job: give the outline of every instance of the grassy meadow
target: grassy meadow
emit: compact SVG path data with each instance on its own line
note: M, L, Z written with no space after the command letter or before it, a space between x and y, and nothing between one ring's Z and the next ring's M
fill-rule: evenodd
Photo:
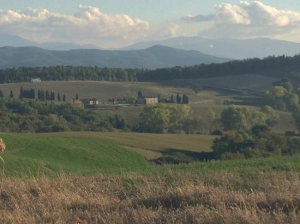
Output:
M7 150L3 155L3 157L6 162L6 175L10 176L28 174L33 176L42 175L50 175L62 172L71 173L94 174L101 171L103 173L111 173L125 171L136 171L147 167L148 165L142 155L126 149L118 144L90 139L66 138L56 138L29 136L25 136L18 134L0 134L1 138L3 138L7 146Z

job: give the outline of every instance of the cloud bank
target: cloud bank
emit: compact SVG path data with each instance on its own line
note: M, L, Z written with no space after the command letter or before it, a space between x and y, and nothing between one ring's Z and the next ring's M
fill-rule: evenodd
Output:
M213 27L202 32L198 35L217 38L223 37L224 38L244 38L267 37L275 37L279 38L283 36L292 38L296 35L300 35L300 13L289 10L279 10L273 7L266 5L259 1L250 2L246 1L242 1L235 5L234 4L222 3L216 6L214 16L206 16L202 15L183 17L182 20L186 22L201 22L209 20L213 22ZM297 41L300 41L299 37Z
M58 42L72 42L82 44L95 44L102 47L118 47L133 43L137 41L145 40L151 38L167 38L177 34L177 28L173 26L165 28L165 32L161 32L159 28L151 27L149 23L140 19L136 19L124 14L106 14L100 11L100 9L93 7L79 6L78 11L73 15L61 14L49 11L45 9L29 9L25 11L0 10L0 30L5 33L18 35L31 40L39 42L57 41Z

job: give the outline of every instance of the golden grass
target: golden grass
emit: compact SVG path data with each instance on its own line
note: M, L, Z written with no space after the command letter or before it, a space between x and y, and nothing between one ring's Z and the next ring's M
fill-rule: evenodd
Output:
M1 176L0 191L2 191L2 184L5 172L5 162L1 155L0 156L0 160L1 160L3 164ZM6 146L4 142L3 143L3 139L0 139L0 154L4 152L6 148Z
M137 149L141 149L157 151L168 150L185 150L197 152L207 152L211 151L211 147L212 143L216 136L204 135L197 135L175 134L160 134L138 133L112 132L64 132L62 133L31 134L30 135L38 136L51 137L58 137L77 138L90 139L104 141L116 143L124 146L128 146Z
M299 188L300 184L299 173L291 172L257 174L252 180L249 176L245 181L243 176L236 174L217 173L203 178L198 174L177 172L163 175L156 174L147 176L138 174L126 174L117 177L111 176L84 177L72 176L61 176L56 179L41 178L36 180L20 179L8 179L4 180L5 190L0 193L0 223L12 223L16 224L33 223L95 223L126 224L161 223L185 223L189 224L198 223L222 223L233 224L240 223L247 224L270 223L274 224L285 223L299 223L300 217L300 195Z

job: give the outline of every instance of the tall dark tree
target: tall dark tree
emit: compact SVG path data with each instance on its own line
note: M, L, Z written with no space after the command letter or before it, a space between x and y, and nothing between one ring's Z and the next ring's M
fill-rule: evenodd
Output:
M182 100L179 94L177 92L177 95L176 100L177 104L181 104L182 102Z
M51 100L50 92L47 90L46 93L46 100Z
M182 104L189 104L189 99L187 95L183 95L182 100Z
M175 103L174 98L173 94L172 96L171 94L171 103Z
M29 92L31 92L30 97L30 99L35 99L36 98L36 94L34 89L30 89L32 90Z
M61 100L61 97L59 91L57 95L57 99L60 103Z
M10 93L10 98L13 98L14 96L12 89Z
M55 93L53 92L51 92L51 101L55 101Z
M143 96L141 91L138 91L138 98L144 97Z
M45 100L46 99L45 94L46 93L42 90L39 90L38 96L39 94L38 98L41 100Z
M22 86L20 89L20 93L19 97L21 100L24 96L24 90Z
M4 98L4 95L2 91L0 89L0 98Z
M66 97L67 96L63 95L63 102L66 102Z
M76 94L76 100L80 99L79 98L78 94Z

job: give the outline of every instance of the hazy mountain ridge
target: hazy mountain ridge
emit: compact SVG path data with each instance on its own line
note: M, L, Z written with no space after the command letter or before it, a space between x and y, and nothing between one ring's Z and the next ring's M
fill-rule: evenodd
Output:
M149 69L180 66L189 66L199 64L222 63L230 60L225 58L220 58L208 55L195 51L187 51L161 46L153 46L153 47L143 50L124 51L124 50L88 50L52 51L34 47L22 47L18 48L12 47L6 47L0 48L0 68L25 67L36 67L61 65L80 66L89 66L125 68L149 68Z
M148 48L154 45L159 45L177 48L177 49L190 50L196 50L206 54L212 55L218 57L231 58L235 59L256 58L254 57L262 58L270 56L275 56L282 55L293 56L300 53L300 43L291 42L264 38L242 40L228 39L211 39L199 37L178 37L160 41L148 42L142 42L131 45L122 49L127 50L136 50Z
M63 50L84 49L100 49L98 46L89 44L83 45L76 44L72 43L49 42L42 43L38 43L28 40L25 39L15 35L0 34L0 47L36 47L45 49L50 50Z

